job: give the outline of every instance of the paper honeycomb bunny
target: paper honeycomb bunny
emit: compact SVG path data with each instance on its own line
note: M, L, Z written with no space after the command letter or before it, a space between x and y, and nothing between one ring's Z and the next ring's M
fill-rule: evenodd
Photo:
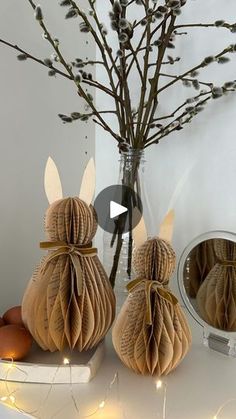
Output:
M113 329L113 344L118 355L124 364L136 372L144 375L148 374L157 376L166 375L177 366L186 354L190 346L191 340L191 334L186 320L178 301L168 288L170 278L175 268L175 253L170 243L173 226L173 212L170 212L164 221L159 236L145 241L147 235L143 219L138 226L134 234L136 249L134 253L133 266L138 278L128 283L129 294L118 316Z
M96 213L91 204L93 197L95 185L95 169L93 159L89 163L84 173L81 186L80 197L68 198L63 198L60 176L53 160L49 157L45 172L45 189L50 205L46 213L45 222L45 228L49 241L41 243L41 248L49 250L47 256L43 258L30 281L23 298L22 307L23 321L40 347L45 350L56 351L67 347L81 351L94 347L102 340L111 326L115 315L115 299L113 291L106 274L97 256L97 249L92 248L92 241L97 229Z

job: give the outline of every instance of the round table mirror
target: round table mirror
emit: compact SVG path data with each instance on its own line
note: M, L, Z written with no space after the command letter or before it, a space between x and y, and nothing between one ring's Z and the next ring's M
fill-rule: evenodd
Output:
M184 251L180 259L178 270L178 282L181 295L186 306L192 316L199 323L206 329L215 335L232 338L236 331L236 235L232 233L224 231L213 231L204 234L198 237L191 242Z

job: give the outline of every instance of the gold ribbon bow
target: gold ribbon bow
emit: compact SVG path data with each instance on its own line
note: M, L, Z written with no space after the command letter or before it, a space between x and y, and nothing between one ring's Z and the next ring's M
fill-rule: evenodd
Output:
M55 242L40 242L40 248L42 249L53 250L49 254L45 260L43 268L52 260L57 257L63 255L69 255L72 263L75 270L78 286L78 295L81 296L83 289L83 274L80 259L80 257L92 257L97 255L97 249L92 247L88 245L84 246L73 244L69 244L65 242L61 241L57 241Z
M152 314L151 299L151 295L152 291L156 292L159 296L174 305L176 305L178 302L177 298L167 289L162 286L164 285L157 281L148 280L140 278L137 278L129 283L127 286L127 291L131 292L141 285L141 284L144 285L146 300L147 313L146 314L146 321L147 325L152 325Z

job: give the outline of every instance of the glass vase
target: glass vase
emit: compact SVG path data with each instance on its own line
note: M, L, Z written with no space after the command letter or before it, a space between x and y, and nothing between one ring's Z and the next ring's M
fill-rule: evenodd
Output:
M126 286L128 282L133 278L132 261L132 257L135 245L133 238L132 231L128 231L119 235L115 235L104 231L103 240L103 264L113 286L115 290L117 302L117 310L119 311L127 295ZM120 157L120 164L118 181L118 185L126 186L135 191L141 200L143 209L143 216L147 230L149 236L154 234L154 226L153 217L150 204L148 198L146 187L145 168L146 162L143 150L138 150L132 149L125 152L121 152Z

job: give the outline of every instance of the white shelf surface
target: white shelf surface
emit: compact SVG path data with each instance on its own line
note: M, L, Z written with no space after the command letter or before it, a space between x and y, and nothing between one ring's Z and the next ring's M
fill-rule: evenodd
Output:
M40 411L34 415L43 419L50 419L54 417L58 419L81 419L94 412L105 396L106 389L117 370L119 374L119 390L120 406L118 400L117 385L114 383L104 408L100 410L90 418L97 419L162 419L162 411L163 393L162 389L157 392L154 378L138 376L121 364L112 347L110 336L106 341L107 350L104 360L95 378L89 384L76 384L72 386L73 393L80 411L80 417L74 406L71 396L71 386L67 385L54 385L46 402L42 403L50 389L49 385L29 384L20 384L16 383L8 384L10 390L18 389L15 394L17 406L27 411L32 411L40 407ZM193 332L193 344L191 350L180 366L172 373L163 379L167 386L167 412L166 419L212 419L220 406L228 400L236 398L235 384L236 380L236 360L210 350L203 346L202 339L202 329L190 319ZM224 409L218 419L236 419L236 399ZM0 394L4 395L5 383L0 383ZM8 419L12 417L9 410L9 416L0 414L0 418Z

